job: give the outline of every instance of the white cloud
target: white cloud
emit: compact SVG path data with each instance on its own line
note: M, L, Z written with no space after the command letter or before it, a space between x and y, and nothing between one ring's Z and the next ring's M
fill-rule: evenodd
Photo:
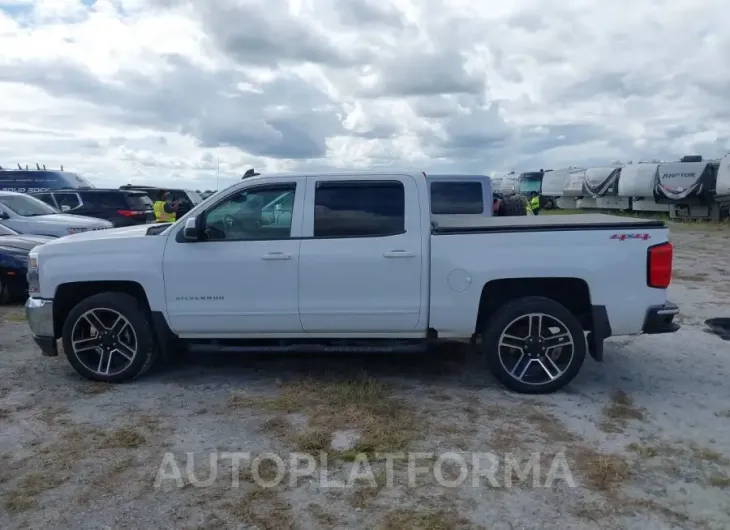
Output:
M726 30L726 3L719 0L616 0L607 4L586 0L517 0L498 4L453 0L0 0L0 165L41 163L75 170L102 186L144 180L161 184L182 179L198 189L214 187L219 159L224 183L230 183L251 165L265 171L380 166L413 166L417 169L486 172L633 159L670 158L692 153L716 157L730 150L730 35Z

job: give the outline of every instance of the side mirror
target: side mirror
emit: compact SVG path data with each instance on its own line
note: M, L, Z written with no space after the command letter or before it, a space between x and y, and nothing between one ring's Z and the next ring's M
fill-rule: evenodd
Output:
M197 224L197 217L186 219L185 224L183 230L183 238L187 241L199 241L199 232Z
M67 212L71 210L71 207L67 205L62 205L61 207L61 211L63 212Z
M10 219L10 215L3 211L0 211L0 219L5 220Z

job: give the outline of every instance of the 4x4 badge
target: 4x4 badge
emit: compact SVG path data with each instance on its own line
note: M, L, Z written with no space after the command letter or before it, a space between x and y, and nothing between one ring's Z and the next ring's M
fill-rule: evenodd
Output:
M620 241L632 239L647 240L652 236L647 233L642 233L640 234L613 234L609 239L618 240L622 240Z

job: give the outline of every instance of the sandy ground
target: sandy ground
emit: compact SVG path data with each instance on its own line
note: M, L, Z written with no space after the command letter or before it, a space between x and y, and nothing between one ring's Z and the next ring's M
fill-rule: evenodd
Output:
M440 356L391 358L333 357L298 358L266 357L196 359L152 373L132 385L94 385L77 377L63 357L44 359L32 344L20 306L0 308L0 528L99 529L103 528L186 529L381 528L385 529L516 528L730 528L730 389L725 381L730 370L730 344L703 330L704 318L730 315L730 228L672 229L676 252L676 274L670 297L682 306L682 329L674 335L610 339L603 365L588 359L576 381L560 393L533 398L510 394L456 350ZM390 462L381 455L401 452L414 460L390 457ZM356 460L359 452L369 455L368 461ZM319 461L322 450L329 462Z

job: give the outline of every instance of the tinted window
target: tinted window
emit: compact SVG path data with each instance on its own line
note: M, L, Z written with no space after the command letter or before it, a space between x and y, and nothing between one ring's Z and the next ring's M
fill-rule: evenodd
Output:
M205 221L205 232L208 240L227 240L278 239L290 237L292 219L291 212L265 211L264 207L281 196L295 191L295 184L275 184L242 190L213 208L207 213Z
M314 237L369 237L392 235L403 232L405 228L405 193L402 183L386 181L342 181L338 182L319 182L315 194Z
M81 205L79 197L76 193L55 193L54 195L59 207L62 211L68 211L77 208Z
M18 215L23 216L35 216L53 214L59 213L58 211L40 200L27 195L9 195L7 196L0 196L0 203Z
M145 194L126 194L126 203L130 210L145 210L152 209L153 203L151 199Z
M436 214L480 214L484 212L483 190L481 182L432 182L430 187L431 191L431 213Z
M56 206L54 202L52 194L48 193L44 193L40 194L34 194L33 196L44 202L49 205L55 208Z
M126 194L122 192L109 191L107 192L90 192L81 194L84 205L90 208L111 209L129 209L126 198Z

